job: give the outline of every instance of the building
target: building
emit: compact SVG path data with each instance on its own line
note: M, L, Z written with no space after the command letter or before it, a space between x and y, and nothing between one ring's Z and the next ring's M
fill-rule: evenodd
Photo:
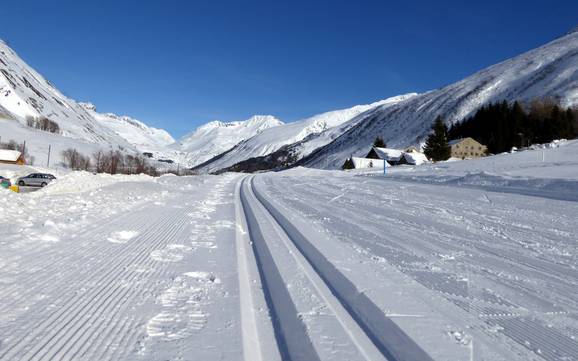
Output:
M457 139L449 141L448 143L451 148L451 157L463 159L468 158L476 158L485 156L487 152L487 147L470 137L466 137L468 138Z
M7 164L14 164L21 165L25 164L25 160L20 151L12 150L0 149L0 163Z
M386 160L390 165L398 165L406 163L404 157L404 152L400 150L387 148L372 147L372 148L365 158L372 159Z
M422 152L420 152L414 147L407 148L406 150L402 150L387 148L372 147L368 154L364 158L358 157L352 157L353 167L356 169L361 169L374 168L381 169L392 166L405 164L412 165L419 165L429 161L427 158Z
M417 151L405 152L403 155L406 164L413 165L420 165L424 163L428 162L428 158L422 153L416 150Z
M372 168L384 170L384 164L386 168L390 166L388 163L380 159L362 158L356 157L352 157L351 159L353 163L355 169L370 169Z

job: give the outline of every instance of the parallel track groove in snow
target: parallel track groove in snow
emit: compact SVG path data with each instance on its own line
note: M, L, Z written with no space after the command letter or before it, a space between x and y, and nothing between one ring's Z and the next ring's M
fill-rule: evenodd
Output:
M421 360L432 360L428 354L408 336L391 320L365 295L359 292L355 286L328 260L324 257L302 233L257 190L252 178L250 182L250 188L256 199L285 233L288 238L327 287L333 296L346 312L348 317L352 318L358 327L362 330L364 334L386 359L390 361Z
M575 295L578 279L571 257L525 251L525 244L539 244L543 247L573 247L572 233L552 233L556 226L562 231L569 228L570 217L559 218L557 209L567 205L554 200L543 200L523 195L504 196L500 194L492 195L492 204L484 203L486 192L439 185L426 186L421 184L395 185L392 190L387 180L354 180L355 188L347 183L340 187L326 179L292 188L284 181L278 183L271 177L263 177L269 193L275 196L283 195L282 203L287 212L296 211L316 219L329 215L323 222L326 229L338 224L348 232L341 240L367 253L367 257L380 257L430 290L440 293L450 301L487 325L480 324L481 338L490 333L502 334L514 342L517 352L524 348L547 360L573 360L578 353L574 329L564 327L562 314L572 314L577 306ZM458 259L443 264L436 272L419 265L439 266L435 256L441 254L469 255L464 260ZM463 288L454 287L452 276L459 281L461 277L485 278L484 288L461 280ZM510 351L505 342L487 345L507 356ZM541 202L552 208L542 214L536 210L531 202ZM428 196L425 187L439 189L440 196ZM482 294L486 287L497 292L490 295ZM383 194L367 191L386 188ZM463 214L463 207L478 211ZM339 196L337 203L329 203L325 201ZM513 209L520 215L510 220ZM478 332L472 328L469 332L475 337ZM549 225L548 219L555 220L556 224ZM448 198L445 194L450 194L456 198ZM543 218L534 218L536 213Z
M299 318L296 308L292 301L277 267L268 247L267 242L261 230L253 209L242 186L240 196L248 227L255 257L259 270L265 298L270 312L276 339L282 359L286 361L297 360L320 360L309 339L304 325Z

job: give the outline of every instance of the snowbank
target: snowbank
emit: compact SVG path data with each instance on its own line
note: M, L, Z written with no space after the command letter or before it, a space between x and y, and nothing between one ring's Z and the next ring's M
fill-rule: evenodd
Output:
M95 174L83 171L76 171L60 177L48 184L45 188L38 192L32 193L36 196L40 196L43 194L59 194L84 192L107 186L121 182L154 182L155 178L143 174L139 175L121 175L99 174Z

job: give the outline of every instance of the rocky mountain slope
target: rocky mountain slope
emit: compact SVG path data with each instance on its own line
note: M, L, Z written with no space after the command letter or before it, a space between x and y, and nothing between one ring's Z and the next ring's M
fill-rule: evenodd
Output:
M111 113L102 114L97 112L96 106L90 103L79 103L92 117L98 121L98 123L111 130L141 151L148 151L162 149L176 142L167 131L148 126L142 122L128 116L121 116Z
M171 146L171 149L182 152L183 162L191 166L196 166L232 148L241 142L263 132L268 129L277 127L285 124L278 119L270 115L255 115L249 119L242 121L229 122L213 121L201 126L191 133L181 138L178 142Z
M25 63L5 42L0 41L0 108L3 118L16 120L24 126L32 119L38 119L45 118L57 124L59 129L57 133L62 136L90 143L98 143L104 145L129 149L133 148L127 141L108 128L100 124L80 104L65 96L41 75Z
M337 168L351 155L361 156L367 153L375 136L382 136L390 147L403 147L411 145L422 145L429 132L433 120L438 116L442 116L449 125L471 114L484 104L502 100L515 101L528 101L538 98L553 98L565 107L578 106L578 29L575 30L545 45L480 71L467 78L442 88L416 96L389 107L383 106L369 114L365 114L365 119L349 129L324 147L319 148L296 164L324 168Z
M299 144L300 148L290 156L300 158L317 148L324 145L353 125L358 115L381 106L386 107L416 95L408 94L365 105L360 105L345 109L327 112L298 121L267 129L253 137L241 142L225 153L219 155L195 168L200 171L211 172L228 169L237 164L258 157L263 157L278 152L285 153L285 149L289 146Z

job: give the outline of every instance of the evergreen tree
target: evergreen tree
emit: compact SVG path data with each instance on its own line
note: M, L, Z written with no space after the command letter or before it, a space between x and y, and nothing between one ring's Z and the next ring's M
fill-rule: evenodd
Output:
M373 147L382 148L387 148L387 146L383 139L383 138L378 136L378 137L375 138L373 145Z
M355 167L353 162L351 158L347 158L342 167L343 171L344 170L354 169Z
M432 127L433 132L427 139L425 144L424 151L425 155L431 160L436 161L447 160L451 155L451 150L448 144L448 129L443 120L439 115L435 121Z

